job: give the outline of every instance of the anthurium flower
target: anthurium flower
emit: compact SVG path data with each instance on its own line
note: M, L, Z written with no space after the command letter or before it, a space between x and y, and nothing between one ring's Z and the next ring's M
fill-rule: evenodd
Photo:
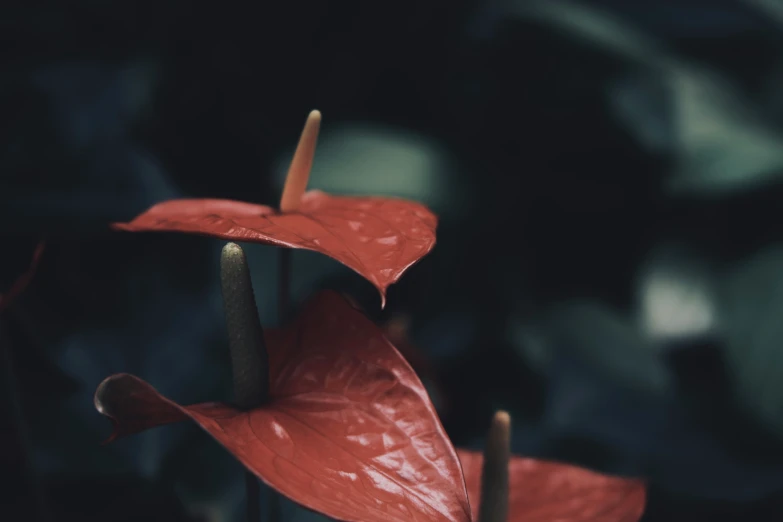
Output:
M387 288L399 280L406 270L431 251L435 244L437 217L422 204L396 198L333 196L320 191L305 192L314 156L321 116L318 111L313 111L307 121L292 161L278 209L263 205L223 199L181 199L166 201L155 205L128 223L115 223L113 229L135 232L149 231L194 233L239 242L252 242L287 248L312 250L329 256L354 270L372 283L380 292L383 306Z
M338 520L362 522L419 521L469 522L471 515L459 460L420 381L410 366L376 326L336 292L322 292L304 306L299 316L285 329L264 331L269 373L269 401L249 410L215 402L184 407L161 395L151 385L129 374L113 375L101 383L95 394L96 409L111 419L115 428L111 439L174 422L190 419L210 434L265 483L297 503Z
M96 409L111 419L115 429L109 440L178 421L191 420L205 430L266 484L299 504L333 518L351 522L430 521L471 522L477 518L476 507L471 511L469 496L478 505L477 485L481 480L482 455L455 451L419 378L381 330L339 294L327 291L316 295L286 329L264 331L268 368L268 401L247 410L220 402L183 406L161 395L149 384L130 374L113 375L101 383L95 394ZM532 517L524 520L619 522L634 522L644 502L643 489L619 479L609 479L571 467L514 458L510 467L512 489L509 521L521 520L516 514ZM603 509L624 497L626 510L612 518L600 518ZM557 518L574 513L574 506L597 517Z
M641 481L605 475L577 467L555 462L512 456L508 464L508 522L639 522L644 510L646 499L646 487ZM478 508L481 504L481 481L484 458L481 452L457 449L462 465L474 517L478 517Z

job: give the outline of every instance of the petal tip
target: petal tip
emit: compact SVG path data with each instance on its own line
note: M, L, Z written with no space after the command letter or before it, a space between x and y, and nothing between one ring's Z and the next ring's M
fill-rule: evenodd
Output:
M110 421L112 428L111 434L99 444L102 446L108 445L119 437L118 429L119 425L117 421L111 413L104 402L104 398L108 392L108 389L115 380L123 374L116 375L112 375L106 378L97 386L93 400L95 409Z
M109 226L110 229L114 231L130 231L131 229L130 223L121 222L117 222L115 223L111 223Z
M99 413L105 416L110 417L110 416L107 412L103 399L106 393L106 391L111 382L116 379L117 375L113 375L104 379L97 387L93 398L94 406Z

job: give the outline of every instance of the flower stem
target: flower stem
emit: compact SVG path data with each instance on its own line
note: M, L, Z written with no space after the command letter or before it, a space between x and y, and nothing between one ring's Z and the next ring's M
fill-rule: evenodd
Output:
M231 357L235 399L238 408L246 410L260 406L269 400L269 383L268 360L263 330L259 317L246 257L240 246L234 243L229 243L222 249L221 262L221 283ZM247 503L247 522L260 522L260 486L257 478L251 471L245 471Z
M298 209L303 195L306 189L313 162L321 121L321 113L315 109L308 116L286 177L279 207L281 212L294 212ZM279 264L277 298L277 309L278 323L281 327L286 320L290 304L291 259L291 250L287 248L281 248L279 252ZM279 522L281 517L281 500L279 494L270 488L268 500L268 522Z
M290 304L290 296L292 253L291 249L285 248L280 248L278 256L278 276L277 299L277 313L278 325L281 326L287 321ZM279 494L270 488L268 498L268 522L279 522L281 519L281 499Z
M484 452L484 460L481 481L481 501L478 518L478 522L506 522L508 517L509 489L510 435L510 417L507 412L498 411L493 418Z
M291 249L285 248L279 248L278 264L277 312L278 324L281 327L287 319L290 303L290 298L292 254Z

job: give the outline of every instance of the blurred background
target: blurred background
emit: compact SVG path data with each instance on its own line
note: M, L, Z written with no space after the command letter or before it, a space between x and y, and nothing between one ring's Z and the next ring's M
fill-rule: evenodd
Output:
M298 303L322 286L350 292L376 320L405 338L406 353L425 380L455 445L480 449L493 410L504 407L513 413L514 452L649 480L650 494L644 521L780 521L783 517L783 33L782 0L545 0L325 2L311 0L201 5L182 1L112 2L78 1L4 5L0 23L3 73L0 77L0 292L25 270L37 241L47 238L46 250L30 287L0 319L0 334L15 362L18 402L2 387L0 520L9 521L138 521L239 522L245 506L242 473L231 457L195 426L161 428L103 447L110 424L93 409L92 392L112 372L133 372L182 403L231 398L230 370L217 270L221 242L193 236L112 233L108 224L130 219L156 202L173 197L221 197L274 205L307 112L318 107L325 116L310 186L340 193L404 196L427 204L441 216L437 249L390 290L387 310L379 311L377 292L356 274L317 254L295 251L293 292ZM274 325L276 249L248 247L262 319ZM323 520L286 502L284 521Z

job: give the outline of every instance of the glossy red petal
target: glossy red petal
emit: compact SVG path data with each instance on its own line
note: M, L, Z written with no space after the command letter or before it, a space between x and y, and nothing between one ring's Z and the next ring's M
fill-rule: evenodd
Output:
M509 503L509 522L637 522L642 516L646 500L646 489L644 484L639 480L608 476L565 464L512 456L509 475L510 498ZM480 498L480 485L483 457L481 453L459 449L458 454L462 464L474 517L477 515Z
M163 397L144 381L126 374L111 376L96 391L96 407L113 420L117 437L189 417L207 431L262 480L286 496L311 509L340 520L363 522L441 521L470 522L470 509L458 457L443 429L421 382L408 364L374 324L335 292L321 292L308 304L294 324L284 330L267 332L272 400L269 405L246 413L220 403L181 406Z
M373 197L337 197L318 191L310 191L303 196L299 211L290 213L279 213L270 207L229 200L199 199L170 200L156 205L129 223L112 225L116 229L130 231L169 231L201 234L239 242L253 242L285 247L312 250L329 256L356 271L376 286L384 299L387 288L398 280L407 269L432 250L435 244L436 216L423 205L405 200Z
M23 292L33 278L41 257L45 248L45 241L40 241L37 245L33 253L28 269L16 279L6 293L0 295L0 313L7 309L16 297Z

